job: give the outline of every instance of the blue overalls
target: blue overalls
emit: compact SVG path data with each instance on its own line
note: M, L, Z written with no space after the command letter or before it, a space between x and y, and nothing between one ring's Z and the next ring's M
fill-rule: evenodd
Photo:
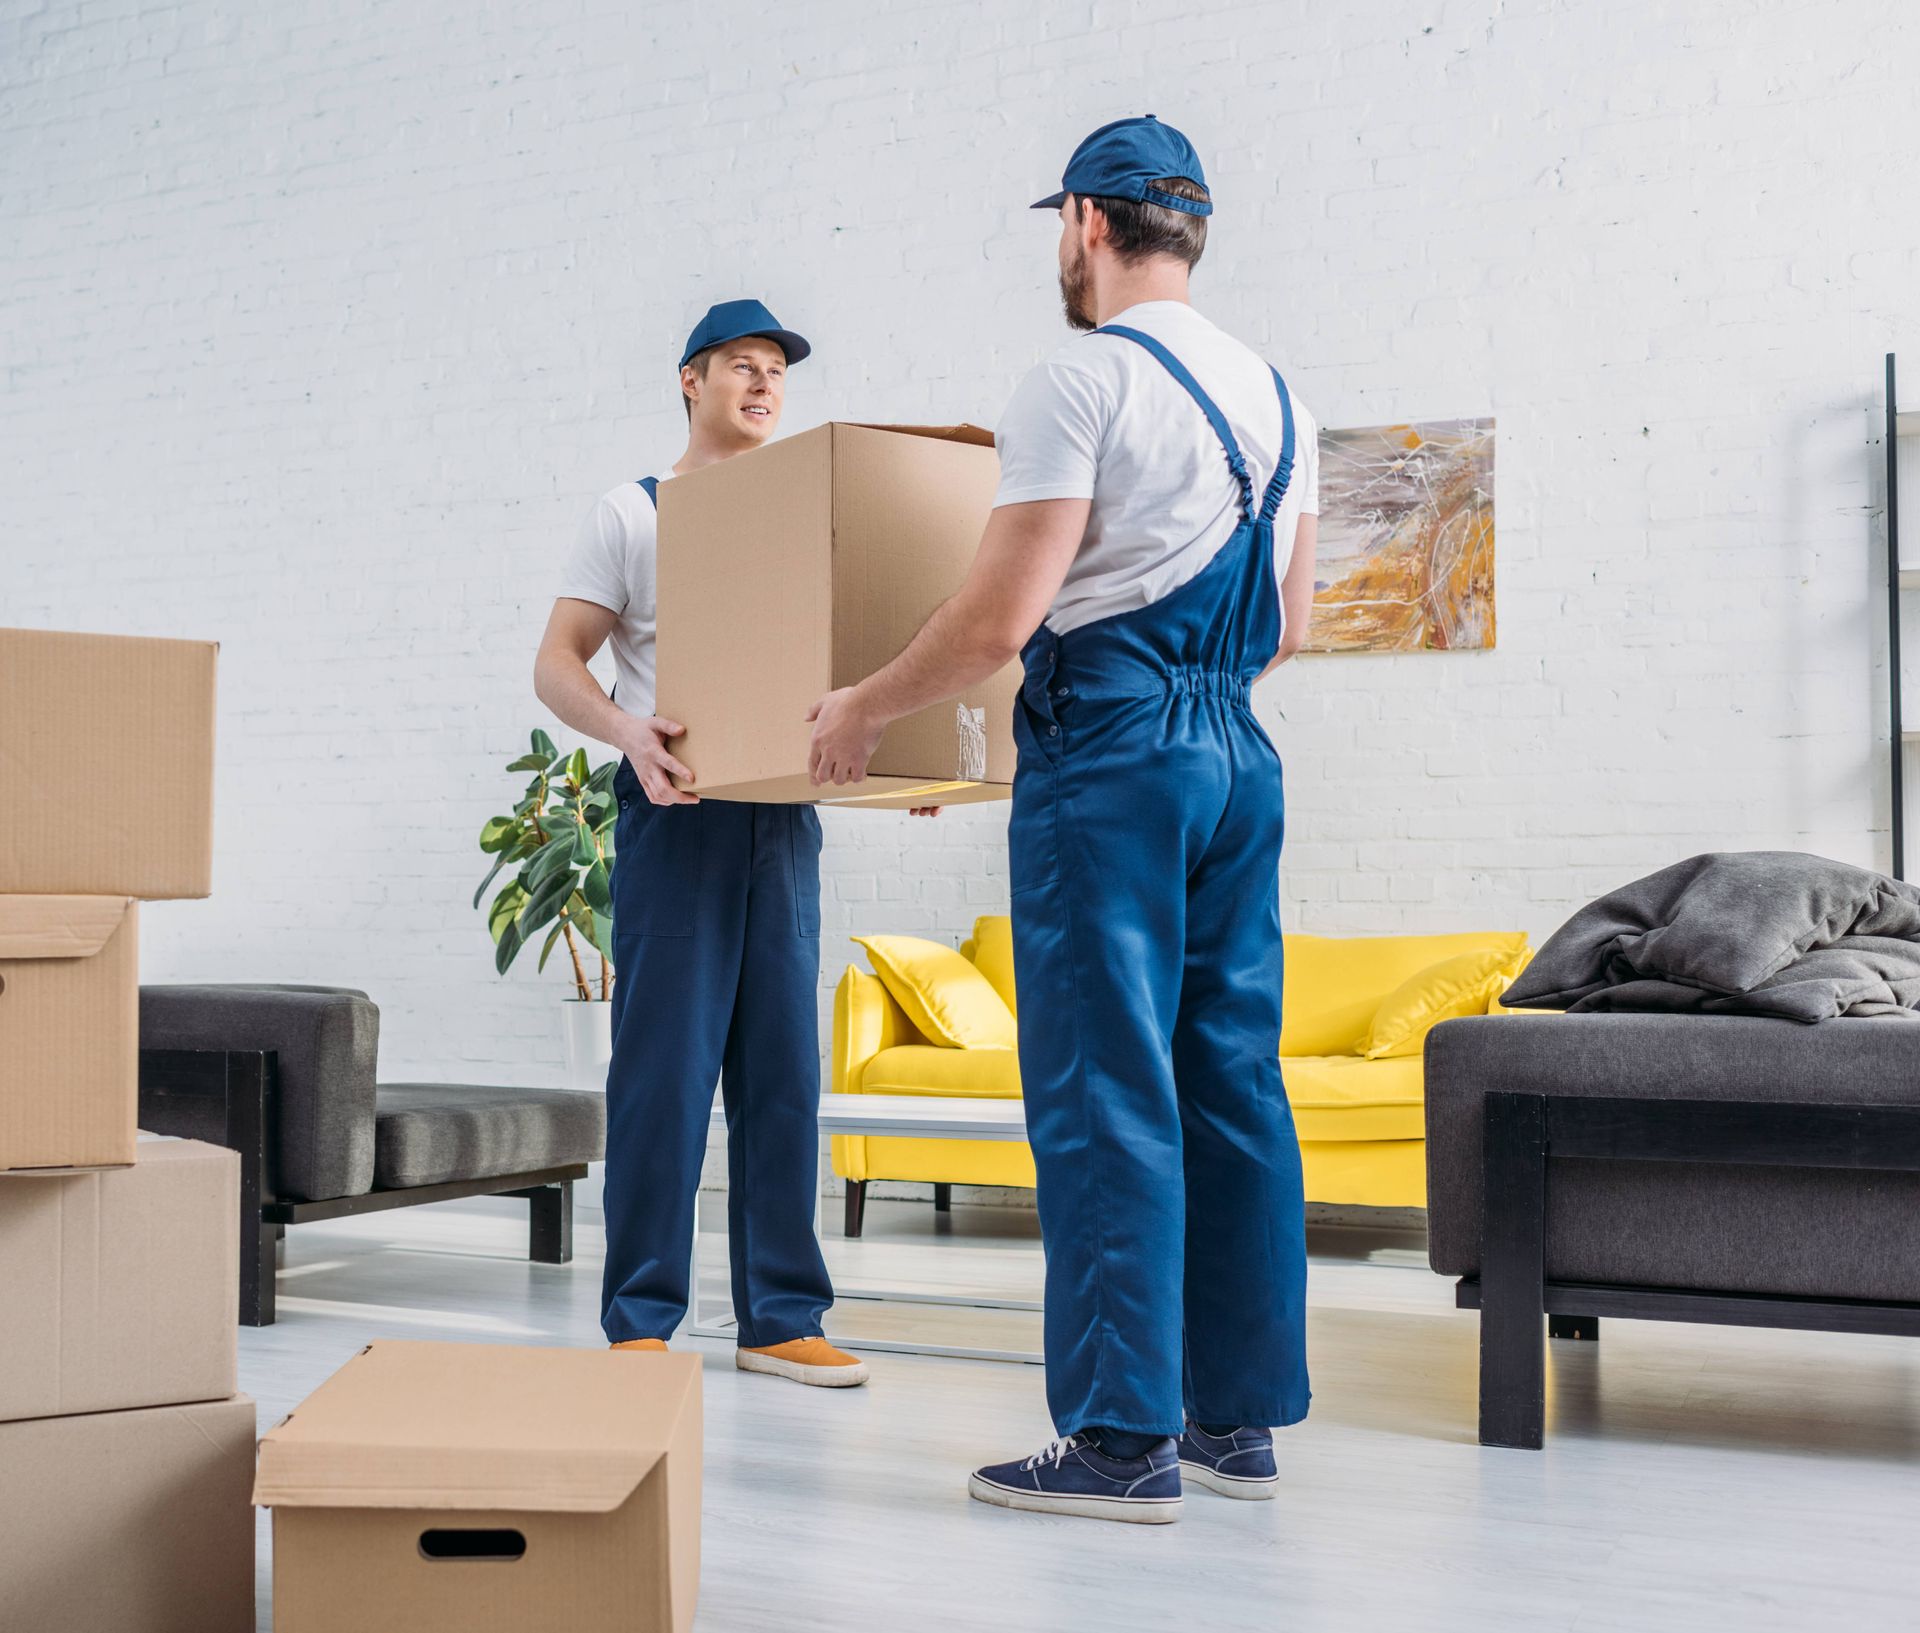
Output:
M1019 756L1009 835L1021 1071L1046 1255L1045 1345L1048 1404L1062 1436L1100 1425L1132 1434L1178 1435L1184 1422L1282 1427L1306 1415L1304 1205L1299 1154L1278 1060L1283 972L1277 874L1284 819L1281 761L1250 709L1250 684L1276 654L1281 631L1273 524L1291 475L1295 427L1287 390L1275 372L1286 427L1280 462L1259 503L1231 427L1184 366L1150 335L1115 325L1099 331L1143 345L1191 395L1218 435L1240 492L1240 526L1200 574L1158 602L1057 635L1043 625L1023 650L1025 682L1014 712Z
M669 1337L687 1311L693 1218L716 1078L721 1083L728 1130L730 1255L739 1344L758 1348L818 1334L833 1292L815 1232L818 1149L819 818L810 807L706 801L690 805L653 806L625 759L613 782L619 805L613 874L615 957L605 1188L606 1246L602 1324L609 1341ZM654 499L654 479L641 484Z

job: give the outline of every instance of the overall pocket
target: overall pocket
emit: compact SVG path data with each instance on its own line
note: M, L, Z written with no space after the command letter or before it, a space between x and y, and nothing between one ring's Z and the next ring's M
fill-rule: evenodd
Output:
M821 930L819 865L823 842L822 828L817 814L811 805L791 805L790 840L793 889L796 908L798 934L804 938L818 938Z
M693 935L694 907L702 856L703 805L654 806L630 776L624 785L616 775L620 806L616 829L616 853L611 882L617 936L636 935L685 938Z

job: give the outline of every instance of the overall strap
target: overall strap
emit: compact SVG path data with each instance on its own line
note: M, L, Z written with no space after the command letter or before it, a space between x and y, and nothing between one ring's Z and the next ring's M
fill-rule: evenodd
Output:
M1140 345L1158 360L1194 400L1203 412L1223 446L1229 468L1241 490L1243 519L1251 520L1253 513L1253 489L1244 458L1231 429L1222 413L1182 363L1158 340L1140 331L1125 326L1109 325L1095 329L1093 333L1124 337Z
M649 476L638 479L638 484L644 491L657 510L657 495L658 481L656 477Z
M1266 490L1259 514L1261 520L1272 522L1290 484L1295 452L1295 422L1290 393L1278 371L1272 370L1283 413L1283 441L1275 473Z

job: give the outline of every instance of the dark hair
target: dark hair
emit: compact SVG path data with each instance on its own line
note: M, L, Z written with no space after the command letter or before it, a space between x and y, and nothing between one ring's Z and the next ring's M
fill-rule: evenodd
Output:
M1086 205L1098 205L1108 220L1111 245L1119 258L1130 266L1155 255L1172 255L1191 268L1199 264L1207 239L1207 218L1152 203L1112 197L1074 195L1076 220L1083 220ZM1184 177L1159 178L1151 184L1155 189L1197 202L1210 202L1207 190Z
M702 350L691 357L683 367L692 367L702 381L706 379L711 361L718 348L717 345ZM682 401L688 422L690 424L692 399L682 388Z

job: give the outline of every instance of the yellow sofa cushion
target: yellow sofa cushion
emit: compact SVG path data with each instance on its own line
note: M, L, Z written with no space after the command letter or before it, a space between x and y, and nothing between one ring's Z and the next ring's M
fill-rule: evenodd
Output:
M1281 1068L1298 1136L1303 1141L1339 1142L1423 1139L1425 1132L1422 1058L1416 1055L1369 1061L1349 1053L1314 1057L1282 1057Z
M973 937L962 949L1003 999L1010 1013L1018 1014L1010 917L1006 915L984 915L977 920Z
M1017 1040L1014 1016L986 976L955 949L921 938L902 936L852 937L866 950L881 981L915 1027L932 1042L956 1049L1013 1049Z
M1526 957L1525 952L1496 948L1458 954L1434 963L1405 980L1383 1000L1358 1051L1367 1060L1420 1054L1428 1031L1443 1020L1487 1014L1489 1004L1512 983Z
M1502 949L1524 957L1528 944L1525 932L1476 932L1448 935L1336 938L1294 934L1285 937L1282 1057L1356 1054L1382 1001L1404 981L1433 963L1463 953Z
M903 1045L881 1050L866 1065L860 1088L865 1093L996 1098L1021 1098L1022 1089L1016 1049L955 1049L923 1045Z

